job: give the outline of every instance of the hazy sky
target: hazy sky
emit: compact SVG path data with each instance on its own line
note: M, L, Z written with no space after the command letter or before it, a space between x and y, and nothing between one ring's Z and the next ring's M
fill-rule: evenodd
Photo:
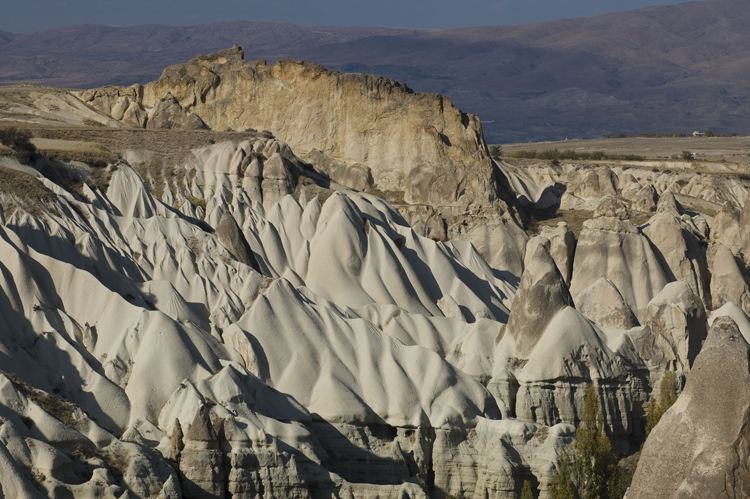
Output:
M27 33L49 28L89 23L128 26L140 24L163 24L183 26L234 20L281 22L309 25L331 26L335 25L428 28L438 29L469 26L522 24L564 18L586 16L658 5L684 3L679 0L369 0L97 0L0 0L0 31Z

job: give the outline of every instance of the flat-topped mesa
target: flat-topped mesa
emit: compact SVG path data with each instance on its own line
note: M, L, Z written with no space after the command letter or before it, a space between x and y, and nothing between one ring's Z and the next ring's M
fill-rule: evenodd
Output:
M194 114L213 130L243 130L251 128L268 130L302 153L318 151L338 161L370 168L375 185L379 191L403 191L406 203L465 207L471 204L489 204L497 198L497 187L480 120L455 108L449 98L429 93L416 93L403 83L377 76L335 72L316 64L285 59L268 66L265 61L246 62L240 46L196 58L186 63L166 68L159 79L140 87L110 87L82 92L81 99L109 116L117 108L122 119L138 114L134 108L127 113L120 113L120 108L136 104L149 114L146 122L130 119L131 126L146 126L161 103L173 97L186 112ZM172 105L171 114L179 115ZM189 123L187 117L178 123Z

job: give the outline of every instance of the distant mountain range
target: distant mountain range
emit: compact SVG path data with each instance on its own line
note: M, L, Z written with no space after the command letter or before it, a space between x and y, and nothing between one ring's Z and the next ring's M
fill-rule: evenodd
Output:
M236 44L243 46L247 59L275 60L286 57L313 61L341 71L374 73L404 81L417 91L439 92L450 96L458 107L481 117L488 143L599 137L606 134L706 130L724 133L750 133L750 114L746 110L750 88L750 2L738 0L713 0L522 26L468 28L440 31L379 28L314 27L241 21L182 28L156 25L124 27L83 25L22 35L0 32L0 83L32 82L40 85L87 87L150 81L158 77L164 66L185 61L199 53L207 53Z

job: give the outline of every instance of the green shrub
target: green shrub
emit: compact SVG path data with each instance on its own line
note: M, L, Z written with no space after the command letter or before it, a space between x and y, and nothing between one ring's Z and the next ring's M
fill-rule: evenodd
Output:
M677 398L676 382L677 380L675 373L671 371L665 371L660 383L660 396L658 401L652 398L647 411L647 419L646 432L648 436L653 428L657 425L664 413L676 402Z
M584 409L579 427L576 432L576 439L573 445L576 457L574 462L566 452L562 455L558 473L550 484L549 492L551 499L622 499L626 489L625 480L618 463L618 459L604 430L603 418L601 413L599 400L594 386L590 383L585 396Z
M522 490L520 495L520 499L534 499L533 493L532 491L530 482L528 480L524 480Z
M494 158L497 158L501 157L503 153L502 148L498 145L494 145L489 148L490 156Z

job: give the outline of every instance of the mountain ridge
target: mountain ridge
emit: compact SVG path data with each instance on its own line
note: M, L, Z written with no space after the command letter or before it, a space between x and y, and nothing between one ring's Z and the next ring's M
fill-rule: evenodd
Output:
M49 30L29 35L1 34L4 52L0 57L0 84L28 82L46 85L88 88L110 84L144 83L157 78L164 66L185 62L198 53L209 53L235 45L242 46L248 60L265 59L271 62L285 58L302 59L345 72L372 73L405 82L417 91L447 94L463 111L478 115L486 124L485 131L489 143L598 137L606 134L706 130L743 133L750 130L750 119L741 111L750 96L744 84L750 74L750 7L735 0L712 0L519 26L479 27L444 30L344 27L319 27L237 21L190 27L147 25L124 28L88 25Z

